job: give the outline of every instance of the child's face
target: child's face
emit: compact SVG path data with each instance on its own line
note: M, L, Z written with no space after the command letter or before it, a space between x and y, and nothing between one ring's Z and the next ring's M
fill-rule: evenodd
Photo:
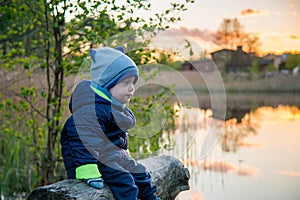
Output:
M121 103L129 103L129 102L135 91L134 84L135 77L133 76L132 76L123 80L110 89L109 90L109 91L115 99L116 99Z

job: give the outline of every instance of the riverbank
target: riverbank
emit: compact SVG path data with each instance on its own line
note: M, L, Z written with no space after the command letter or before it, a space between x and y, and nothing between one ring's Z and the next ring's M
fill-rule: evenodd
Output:
M214 89L218 89L220 90L225 89L226 93L292 93L300 93L300 74L296 75L288 74L276 74L272 77L267 78L258 76L252 76L248 74L236 74L226 75L221 77L219 73L204 73L202 74L197 71L173 71L171 72L160 72L157 76L153 82L155 82L161 85L167 84L176 86L176 90L181 90L192 89L198 93L209 93L212 84Z
M253 77L249 76L245 77L237 75L229 75L224 78L223 78L226 90L226 92L233 93L300 93L300 75L284 74L277 74L272 77L267 78L263 77Z

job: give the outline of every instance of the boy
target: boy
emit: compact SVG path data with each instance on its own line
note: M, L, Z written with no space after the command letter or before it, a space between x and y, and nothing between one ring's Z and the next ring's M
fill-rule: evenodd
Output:
M124 105L130 101L135 90L134 86L138 79L138 70L136 64L128 56L124 54L124 50L121 46L115 49L104 47L95 50L91 48L90 53L92 60L90 71L92 80L80 82L75 89L70 100L69 108L72 114L65 123L61 136L62 153L67 174L69 179L79 179L91 186L99 189L103 187L103 180L110 187L116 200L134 200L138 199L153 200L160 199L155 196L156 188L151 182L151 176L141 164L129 157L126 150L128 145L127 130L131 128L135 125L135 117L131 110Z

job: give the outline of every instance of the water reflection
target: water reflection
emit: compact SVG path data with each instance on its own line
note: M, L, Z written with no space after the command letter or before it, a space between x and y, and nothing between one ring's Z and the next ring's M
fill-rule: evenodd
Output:
M300 181L300 158L298 154L300 151L300 111L298 107L284 106L279 106L275 108L271 107L260 107L246 114L239 120L234 118L222 123L222 130L217 144L211 153L207 158L202 159L199 154L211 125L214 121L212 111L193 108L189 109L184 108L178 112L177 125L177 131L172 135L173 144L171 149L161 153L172 155L180 159L189 168L191 175L191 181L190 179L191 190L180 194L178 200L196 199L207 200L221 200L225 199L236 200L249 200L258 199L265 200L270 199L274 200L279 199L296 200L300 199L300 193L299 189Z
M256 135L257 133L256 128L258 125L250 120L250 115L246 114L244 118L242 118L239 122L236 118L228 120L224 123L224 127L223 132L220 136L220 143L222 147L222 150L226 152L235 152L237 151L237 147L243 145L249 145L244 142L245 138L251 135Z

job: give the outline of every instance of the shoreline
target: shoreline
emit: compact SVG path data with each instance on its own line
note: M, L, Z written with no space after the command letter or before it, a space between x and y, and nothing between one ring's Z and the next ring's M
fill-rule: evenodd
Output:
M216 92L224 92L224 88L227 95L228 94L260 94L258 93L267 94L280 94L287 93L296 94L300 93L300 74L295 75L289 74L277 74L273 77L267 78L262 78L257 76L253 77L248 74L237 74L225 75L222 78L218 72L214 73L200 73L197 71L170 71L172 72L164 71L160 71L154 79L150 81L152 85L151 86L147 86L146 90L153 91L162 86L172 86L177 91L192 91L201 94L208 94L209 91ZM140 85L144 86L147 81L142 82Z

